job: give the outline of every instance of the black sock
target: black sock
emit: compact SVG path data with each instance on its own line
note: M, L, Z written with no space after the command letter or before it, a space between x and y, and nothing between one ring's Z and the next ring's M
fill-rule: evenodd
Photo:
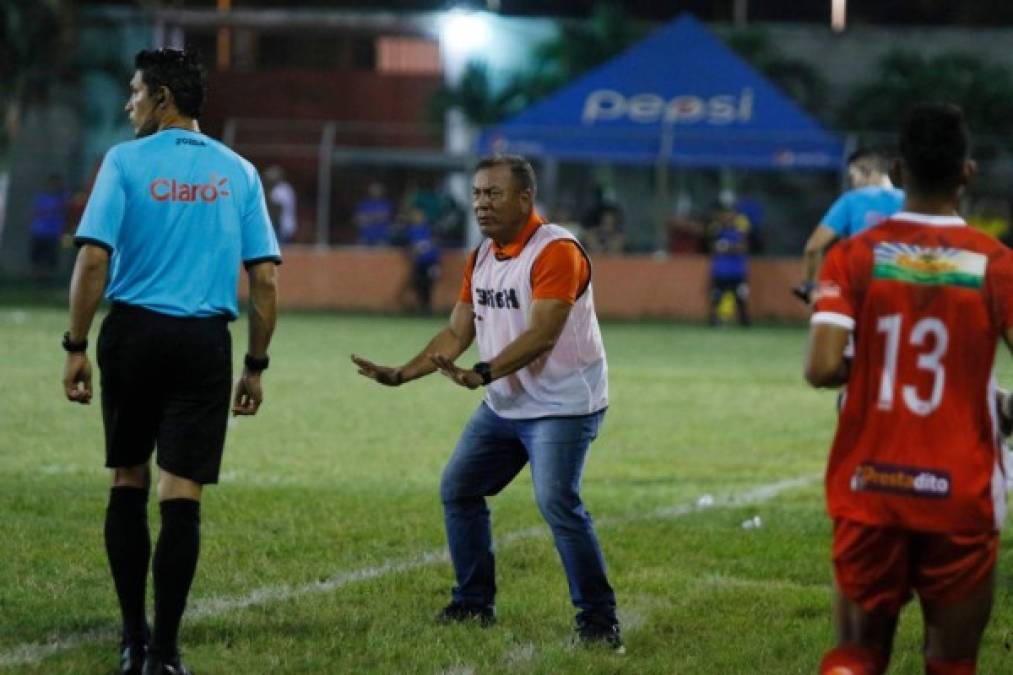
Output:
M106 515L104 531L106 551L120 606L123 623L123 641L128 642L140 642L148 640L145 616L145 592L151 548L147 516L148 489L117 485L111 489Z
M188 499L171 499L160 503L162 525L156 548L152 567L155 595L155 615L153 649L161 658L171 659L178 653L177 642L178 630L196 568L199 553L200 533L199 502Z

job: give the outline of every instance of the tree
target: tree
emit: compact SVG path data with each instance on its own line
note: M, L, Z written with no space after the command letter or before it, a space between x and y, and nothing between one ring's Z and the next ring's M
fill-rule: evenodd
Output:
M776 85L796 103L805 110L822 119L827 118L828 112L825 108L827 84L821 74L809 63L785 56L772 44L768 34L760 29L749 28L735 31L727 35L725 41L736 53Z
M899 125L899 115L913 103L921 101L948 101L963 107L969 126L977 138L987 137L1008 146L1010 133L1013 129L1013 77L1006 67L985 62L971 54L951 53L928 58L917 53L897 50L888 54L879 62L875 75L854 90L839 113L840 119L845 127L859 131L894 131Z
M493 124L525 108L591 69L617 55L642 38L646 31L643 27L636 25L623 8L612 3L599 3L595 7L590 18L585 22L564 25L558 36L535 47L532 57L532 67L508 77L506 84L498 89L494 87L486 64L476 60L468 64L459 83L452 87L443 87L434 94L430 106L430 115L435 121L441 119L445 111L454 107L460 108L471 123L479 126Z

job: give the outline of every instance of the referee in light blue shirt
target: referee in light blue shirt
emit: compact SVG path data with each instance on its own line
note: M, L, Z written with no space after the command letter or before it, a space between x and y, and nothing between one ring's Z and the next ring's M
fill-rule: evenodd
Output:
M794 294L808 304L824 253L836 240L851 237L900 211L904 200L904 192L894 187L889 177L889 158L881 152L869 149L855 151L848 159L849 178L853 188L839 197L826 213L805 244L803 256L804 263L803 282L793 288Z
M259 177L251 164L226 147L199 132L197 121L204 101L206 76L194 54L166 49L138 53L125 109L138 139L113 147L106 155L75 237L80 248L70 290L70 327L62 342L67 354L63 383L68 400L86 404L92 399L91 365L87 356L88 333L104 289L112 305L99 334L96 357L100 366L107 466L114 470L105 524L106 550L123 618L120 664L122 673L186 675L177 646L177 633L199 557L199 503L203 485L217 482L223 450L231 389L231 340L227 324L238 315L237 288L240 264L246 265L250 287L249 344L231 411L239 415L255 415L263 399L261 375L268 366L267 350L276 321L276 267L281 261ZM150 479L150 457L157 447L158 491L162 525L152 559L146 512ZM155 603L153 631L146 622L144 597L150 558L152 567Z

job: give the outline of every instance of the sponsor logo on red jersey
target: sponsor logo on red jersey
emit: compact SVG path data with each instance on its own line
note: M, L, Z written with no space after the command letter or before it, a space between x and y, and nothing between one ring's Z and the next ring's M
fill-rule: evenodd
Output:
M227 177L219 178L212 174L208 182L204 183L193 183L179 182L175 179L163 178L156 178L149 185L149 194L155 202L175 202L192 203L196 202L213 203L220 198L230 196Z
M867 463L857 466L851 481L852 491L869 491L884 492L915 497L938 498L946 498L950 495L951 483L949 473L939 470L887 464Z

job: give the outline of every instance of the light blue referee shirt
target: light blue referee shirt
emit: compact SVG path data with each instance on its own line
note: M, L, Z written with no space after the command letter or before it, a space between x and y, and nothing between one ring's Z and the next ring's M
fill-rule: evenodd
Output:
M851 190L842 195L835 201L821 221L833 230L841 238L851 237L866 229L875 225L901 210L904 199L904 191L892 187L868 186Z
M262 184L254 166L224 145L200 133L174 128L114 146L105 156L75 238L78 244L90 243L106 248L112 256L106 296L109 300L136 305L171 316L192 317L227 315L234 319L238 314L237 289L240 265L266 261L281 262L279 246L268 214Z

